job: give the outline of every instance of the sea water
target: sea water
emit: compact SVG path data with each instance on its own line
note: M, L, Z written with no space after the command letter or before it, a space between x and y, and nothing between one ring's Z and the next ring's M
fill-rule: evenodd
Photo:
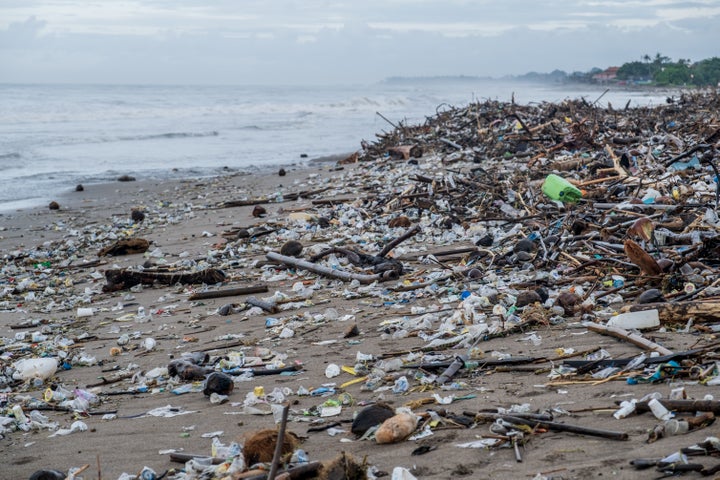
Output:
M370 85L298 87L238 86L49 85L0 85L0 213L45 204L62 192L73 190L77 184L112 182L122 175L129 175L139 180L202 177L237 171L263 171L333 155L350 153L360 149L362 140L373 141L378 133L393 130L393 125L422 123L426 118L449 106L461 106L488 99L521 103L562 100L582 97L601 106L610 102L621 109L629 101L632 106L663 103L666 95L657 92L612 90L605 92L605 87L548 85L493 81L416 81L382 82Z

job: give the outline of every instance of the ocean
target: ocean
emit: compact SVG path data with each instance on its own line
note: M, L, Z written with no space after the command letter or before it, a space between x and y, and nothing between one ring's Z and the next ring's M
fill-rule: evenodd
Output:
M521 84L514 82L458 80L380 82L372 85L299 87L237 86L49 85L0 85L0 213L47 204L60 193L72 190L79 184L112 182L122 175L134 176L137 180L205 177L235 171L266 171L315 159L359 150L361 140L374 141L376 133L393 130L390 123L416 124L448 105L459 106L488 99L521 103L562 100L583 97L602 106L610 102L617 107L661 104L667 96L661 92L611 90L603 95L604 87Z

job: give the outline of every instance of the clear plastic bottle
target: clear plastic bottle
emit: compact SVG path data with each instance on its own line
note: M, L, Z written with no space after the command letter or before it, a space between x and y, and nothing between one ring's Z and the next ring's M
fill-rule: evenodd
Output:
M637 400L633 399L629 401L623 401L620 406L620 409L616 411L613 415L616 419L621 419L626 417L635 411L636 407L636 401Z

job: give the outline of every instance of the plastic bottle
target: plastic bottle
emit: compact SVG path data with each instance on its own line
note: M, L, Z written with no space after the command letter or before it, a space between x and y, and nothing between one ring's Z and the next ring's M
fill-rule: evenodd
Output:
M577 202L582 196L582 192L568 181L560 176L554 174L550 174L546 178L542 186L542 190L544 194L553 200L557 200L565 202Z
M622 313L612 317L608 320L607 325L619 327L625 329L645 329L658 327L660 324L658 309L652 309L650 310Z
M674 415L657 399L654 398L648 402L648 406L657 419L664 421L670 420Z
M47 358L36 358L24 359L17 361L14 365L15 371L14 378L22 380L27 380L37 378L45 380L55 374L58 366L57 359L49 357Z
M616 419L621 419L626 417L636 410L636 400L634 399L629 401L623 401L621 404L620 409L616 411L613 415Z

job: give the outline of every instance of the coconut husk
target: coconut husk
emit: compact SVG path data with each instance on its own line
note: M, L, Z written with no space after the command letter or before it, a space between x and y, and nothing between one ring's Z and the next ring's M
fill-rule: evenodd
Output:
M367 466L364 460L361 464L352 456L343 452L331 461L323 462L318 476L318 480L367 480Z
M99 257L108 256L116 256L140 253L144 253L149 249L150 243L148 240L140 238L131 238L129 239L125 239L119 240L112 244L100 250L98 254Z
M243 444L243 450L246 467L249 467L255 464L271 462L274 456L274 452L278 437L278 431L274 429L266 429L252 433L246 440L238 439L238 443ZM284 455L290 454L296 449L300 442L299 437L292 432L286 431L284 437L281 453Z
M413 433L417 425L417 417L411 414L405 413L400 413L384 421L382 425L378 429L375 435L376 442L379 444L395 443L404 440Z

